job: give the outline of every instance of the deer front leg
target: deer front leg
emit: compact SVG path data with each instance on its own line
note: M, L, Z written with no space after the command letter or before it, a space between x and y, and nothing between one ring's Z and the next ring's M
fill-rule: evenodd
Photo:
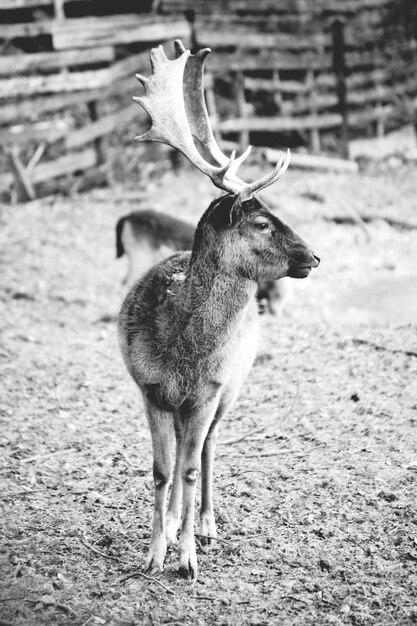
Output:
M185 426L181 443L180 463L183 493L183 511L181 531L179 543L179 570L182 577L196 579L198 570L194 534L194 518L196 485L201 465L201 456L204 442L215 415L218 400L217 396L209 401L201 408L195 409L191 412L183 411L179 418Z
M147 410L152 439L154 461L153 466L154 490L155 498L153 522L152 535L147 558L145 564L145 571L154 574L162 571L167 548L165 510L168 487L172 469L172 450L174 433L173 424L173 414L160 410L148 403Z
M169 546L176 543L177 539L177 533L181 525L182 491L181 464L181 444L182 434L178 424L176 424L176 436L177 440L176 447L176 458L173 481L171 491L166 519L166 533L167 545Z

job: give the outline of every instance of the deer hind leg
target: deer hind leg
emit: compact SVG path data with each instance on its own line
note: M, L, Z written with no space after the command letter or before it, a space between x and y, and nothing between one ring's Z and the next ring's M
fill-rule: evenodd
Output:
M179 570L182 577L195 579L197 575L197 560L194 535L194 520L196 485L201 465L201 458L203 446L216 412L218 401L218 394L213 398L205 403L203 407L197 408L191 411L181 406L180 417L183 427L180 449L179 465L183 492L183 510L181 530L179 544Z
M172 452L174 435L173 414L159 409L145 400L152 439L153 451L153 469L155 501L151 542L145 564L145 571L152 574L162 571L167 548L165 511L168 487L173 465Z

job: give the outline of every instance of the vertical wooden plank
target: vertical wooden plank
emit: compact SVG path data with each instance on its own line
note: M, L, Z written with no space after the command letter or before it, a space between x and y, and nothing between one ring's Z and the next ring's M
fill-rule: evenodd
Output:
M64 4L64 0L54 0L54 5L55 17L56 19L61 21L65 19Z
M314 71L312 69L308 69L306 76L306 82L308 89L308 94L310 113L313 117L317 116L318 112L315 98L316 96ZM319 128L315 127L311 129L310 134L311 151L315 154L316 153L320 153L321 149L320 134Z
M245 97L243 72L237 72L235 76L235 95L238 112L238 116L243 120L247 120L248 117L247 112L247 105ZM245 149L250 143L250 138L249 131L245 127L240 133L240 144L241 148Z
M217 139L220 132L219 130L218 132L219 118L215 99L214 90L214 80L212 74L207 74L205 77L204 89L205 91L206 104L208 112L210 118L210 122L213 133Z
M342 118L340 150L341 154L344 158L348 158L349 154L349 139L348 116L347 91L345 56L344 24L340 20L336 20L332 25L333 62L333 69L336 81L336 90L338 101L337 111Z
M105 154L103 145L103 141L101 137L99 137L94 140L94 144L96 152L97 158L97 164L100 165L105 162ZM94 122L98 120L97 103L95 100L93 100L87 103L88 110L91 121Z
M36 196L32 183L19 157L17 149L14 145L10 152L10 164L14 175L17 195L17 200L20 201L34 200Z
M38 146L26 167L26 174L31 178L33 174L34 170L36 166L39 162L42 157L47 146L47 142L43 141Z
M280 75L279 70L273 70L272 83L274 99L276 105L280 113L282 113L282 94L280 86Z
M385 119L383 108L383 101L382 94L376 105L377 116L376 125L376 136L379 138L383 137L385 133ZM381 86L380 83L377 87L377 91L381 93Z

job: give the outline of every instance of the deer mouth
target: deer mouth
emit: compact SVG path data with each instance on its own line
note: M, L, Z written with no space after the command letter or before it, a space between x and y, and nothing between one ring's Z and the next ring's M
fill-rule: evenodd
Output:
M296 262L290 265L287 276L294 278L304 278L308 276L312 269L318 267L320 263L320 258L313 253L307 256L307 258L300 258L301 263L299 264Z
M304 278L308 276L312 269L312 267L310 266L297 266L299 267L294 267L290 268L287 274L287 276L294 278Z

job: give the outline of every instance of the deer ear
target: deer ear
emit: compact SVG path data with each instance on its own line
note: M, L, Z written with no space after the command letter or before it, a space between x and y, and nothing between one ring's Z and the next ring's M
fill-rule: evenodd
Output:
M211 216L213 227L217 230L222 230L231 227L236 221L236 212L234 211L236 199L236 196L229 194L228 195L220 197L213 207Z

